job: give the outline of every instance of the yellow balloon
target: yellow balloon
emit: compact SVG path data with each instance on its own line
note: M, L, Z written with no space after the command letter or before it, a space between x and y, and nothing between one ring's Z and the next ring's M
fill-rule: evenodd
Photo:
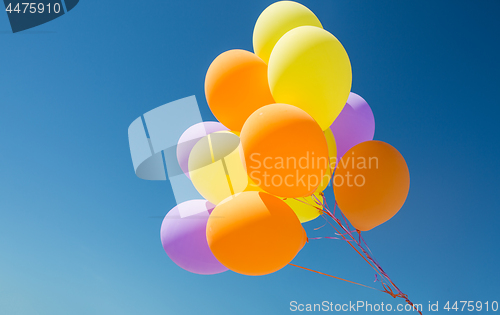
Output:
M270 56L268 67L268 76L271 92L276 102L294 105L309 113L318 123L323 130L327 129L341 112L349 96L352 80L351 64L344 48L337 38L324 29L313 26L300 26L289 31L277 42Z
M264 62L268 63L271 52L278 41L284 34L293 29L300 26L311 25L311 26L322 27L318 18L306 7L296 2L290 1L279 1L271 5L264 10L259 17L256 23L253 34L253 45L255 54L261 58Z
M284 199L285 203L293 210L299 219L301 223L307 222L317 218L321 213L321 205L318 205L316 199L311 196L306 197L290 198ZM319 201L323 200L319 193L315 193L314 195Z
M265 190L264 190L257 185L249 176L248 179L248 184L244 191L254 191L265 192Z
M330 181L332 176L335 169L337 154L336 142L333 133L329 127L324 132L325 137L327 141L329 157L328 165L323 176L320 184L314 193L319 193L326 189Z
M228 131L219 131L206 136L200 139L193 148L190 154L188 162L189 174L194 186L202 196L213 204L217 204L226 198L237 193L243 192L249 184L248 180L248 176L240 158L239 137Z

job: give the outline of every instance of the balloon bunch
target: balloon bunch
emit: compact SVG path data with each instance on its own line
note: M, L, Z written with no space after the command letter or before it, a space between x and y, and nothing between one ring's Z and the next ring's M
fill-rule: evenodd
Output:
M395 148L385 142L373 141L375 126L373 113L364 99L350 91L352 79L350 60L344 48L337 38L323 28L317 17L306 6L290 1L279 1L266 8L258 18L253 33L254 53L243 50L230 50L219 55L210 65L205 78L205 94L210 109L219 122L202 122L187 129L178 141L177 158L182 170L205 200L191 200L178 205L166 215L161 228L161 238L164 249L174 262L186 270L201 274L215 274L228 270L247 275L267 275L288 265L309 240L301 224L321 216L335 220L343 230L342 238L356 238L353 233L360 234L356 244L362 248L363 255L384 279L393 284L362 244L360 231L367 231L387 221L397 213L404 203L409 190L409 173L404 158ZM338 206L357 232L352 231L346 220L342 223L328 207L322 190L332 186ZM392 295L407 298L394 286L398 292ZM382 282L386 293L388 287Z

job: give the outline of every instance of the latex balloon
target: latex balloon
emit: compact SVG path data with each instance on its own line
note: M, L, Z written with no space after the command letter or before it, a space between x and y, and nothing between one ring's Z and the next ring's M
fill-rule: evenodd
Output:
M208 221L206 230L209 247L217 259L225 266L231 270L241 274L257 276L272 273L284 267L292 260L305 244L306 240L306 234L297 217L287 204L279 198L263 192L244 192L231 197L217 205Z
M254 51L263 61L267 63L275 45L282 36L289 31L297 27L308 25L319 27L323 27L320 22L313 12L303 5L293 1L280 1L272 4L263 11L259 17L256 23L253 34L253 43Z
M206 227L209 215L215 206L205 200L191 200L180 204L168 212L163 221L160 234L163 247L165 251L172 261L182 268L188 271L199 274L215 274L223 272L227 270L214 256L209 248L206 236Z
M307 222L317 218L321 213L321 205L318 205L317 200L323 200L319 193L315 193L314 196L295 198L288 198L284 200L287 205L291 207L291 208L297 216L301 223Z
M189 157L188 165L191 181L200 194L206 199L215 204L234 194L244 191L248 184L248 176L244 167L241 161L239 145L240 141L238 136L228 131L220 131L208 135L199 140L193 148Z
M207 101L210 108L215 117L225 126L234 131L240 131L246 119L257 109L265 105L275 103L269 89L267 77L267 65L256 55L250 52L243 50L231 50L223 53L214 60L208 69L205 80L205 92Z
M337 153L335 137L330 129L324 131L325 138L327 142L329 158L329 162L326 168L320 184L316 190L317 193L319 193L326 189L326 188L330 182L332 176L335 169L337 158Z
M205 136L214 132L229 130L224 126L218 122L208 121L196 124L190 127L183 133L179 139L176 151L178 163L185 175L189 178L189 172L188 165L189 155L191 151L194 146L199 140Z
M330 127L336 139L338 155L339 161L345 153L351 148L357 144L366 141L373 140L375 129L375 123L374 116L370 107L366 101L360 96L351 92L347 101L342 111Z
M248 178L248 184L244 191L253 191L266 192L261 188L249 177Z
M356 229L363 231L369 230L385 222L394 216L404 204L409 190L410 177L407 165L402 155L392 146L384 142L372 140L360 143L349 150L343 157L339 163L333 180L335 197L339 207L347 218Z
M310 196L318 187L325 173L328 162L328 147L324 134L314 119L304 111L294 106L285 104L271 104L263 107L254 112L246 121L241 133L241 145L243 152L245 166L250 178L261 188L271 194L282 197L301 197Z
M269 59L268 75L271 92L276 102L295 105L309 113L318 123L322 130L326 130L341 112L348 98L351 87L352 76L349 58L342 44L331 34L324 29L313 26L300 26L286 33L276 44Z

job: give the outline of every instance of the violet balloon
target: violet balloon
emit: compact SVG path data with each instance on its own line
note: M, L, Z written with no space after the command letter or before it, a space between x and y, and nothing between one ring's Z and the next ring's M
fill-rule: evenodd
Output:
M375 122L373 113L367 102L360 96L351 92L347 101L342 111L330 127L331 130L335 138L337 147L337 160L338 162L349 149L362 142L373 140L375 129Z
M229 270L219 262L212 253L208 245L206 234L206 227L209 216L215 206L206 200L189 200L178 205L168 212L163 221L160 234L163 247L165 251L172 261L182 268L193 273L207 275L220 273Z
M186 176L190 178L189 174L188 165L189 155L194 146L199 140L205 136L214 132L228 130L225 126L218 122L209 121L207 122L202 122L194 125L190 127L183 133L179 139L177 147L177 158L179 165Z

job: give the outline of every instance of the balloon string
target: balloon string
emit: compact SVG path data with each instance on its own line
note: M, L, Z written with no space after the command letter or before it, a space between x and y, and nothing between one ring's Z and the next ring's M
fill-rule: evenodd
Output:
M384 292L384 291L378 289L362 284L348 280L338 277L328 274L318 271L304 267L290 263L289 264L289 265L305 270L309 271L326 276L339 280L354 284L368 288L379 291Z
M345 228L341 225L344 230L346 230L348 235L350 236L352 240L354 240L369 260L373 262L373 263L377 268L389 282L393 285L395 289L397 289L398 293L402 293L399 289L392 281L389 277L374 258L373 259L372 254L370 249L370 253L371 254L367 253L361 243L362 238L361 233L358 229L356 231L358 235L358 241L355 240L354 237L350 231L345 229ZM347 221L343 213L341 213L347 226L348 226ZM334 206L334 208L338 206L336 202ZM366 242L363 241L366 246ZM339 219L334 218L337 220ZM383 283L382 279L381 282Z
M380 281L384 289L379 291L384 292L390 295L394 298L398 297L402 298L420 314L422 314L420 310L409 300L407 295L402 292L394 283L376 260L372 256L373 254L362 237L360 230L355 230L358 235L357 241L354 237L347 220L341 211L341 216L344 222L344 224L330 211L323 193L321 192L322 202L313 195L313 198L317 204L321 209L322 215L325 219L327 223L335 229L337 235L341 236L374 270L380 275ZM360 284L313 270L307 268L294 265L294 266L320 274L344 281L367 287L369 286ZM328 217L332 218L342 229L345 233L340 233L336 227L326 218ZM350 240L345 237L346 233L352 240L361 250L363 254L352 244ZM397 293L395 293L388 285L383 282L384 278L393 286ZM335 212L338 205L335 201L333 212ZM368 249L368 253L363 246L363 244ZM336 239L331 237L324 237L330 239ZM315 240L320 238L311 238Z
M318 230L324 227L325 225L326 227L326 223L321 226L316 228L314 228L314 230Z
M375 267L369 260L370 260L376 265L377 265L370 256L366 253L362 247L356 240L352 235L352 234L349 229L348 229L343 226L341 221L331 214L331 213L328 208L328 206L325 201L326 214L336 221L337 224L343 229L346 234L350 236L353 241L357 244L366 256L366 257L362 254L359 251L351 242L347 240L347 238L337 230L337 228L330 223L331 222L327 220L328 223L341 235L343 239L347 241L350 246L380 275L381 279L381 283L384 285L383 279L388 277L386 273L381 270L380 266ZM389 280L392 285L392 281Z
M366 258L349 242L351 246L369 265L380 275L383 280L384 276L388 278L387 274L381 270L380 266L373 260L369 254L365 252L364 248L356 240L353 236L349 228L344 227L341 221L334 216L330 211L327 203L324 199L324 207L327 211L324 213L330 217L343 229L346 234L350 236L353 241L357 244L366 256ZM331 226L340 234L335 226L330 223ZM368 260L371 260L377 267L373 266ZM334 211L336 210L337 204L336 202L334 206ZM347 241L343 234L340 235ZM359 236L360 232L356 230ZM382 284L384 282L381 280ZM346 224L348 226L347 221ZM392 281L388 280L392 283Z
M320 210L327 223L335 229L337 235L341 236L343 240L347 242L377 273L375 276L377 282L377 274L380 275L380 281L384 289L382 292L388 293L390 295L395 298L400 297L402 298L417 311L421 314L421 313L408 298L394 283L376 260L372 256L373 254L362 237L359 230L354 231L358 234L358 240L355 239L350 228L347 220L341 211L341 218L343 219L344 223L335 216L337 205L336 201L333 209L334 213L330 211L323 193L319 194L324 199L322 203L316 196L311 195L317 206L315 206L297 199L298 201L309 205ZM325 215L332 218L344 231L346 233L340 233L334 225L332 225ZM356 243L363 253L362 255L351 243L351 240L348 240L345 236L346 234ZM394 293L392 289L383 282L384 278L396 289L398 293ZM340 239L333 237L323 237L327 239ZM363 244L368 249L369 253L364 249ZM321 237L317 238L310 238L313 239L321 239ZM315 229L315 230L323 227L324 225Z
M335 216L333 216L328 208L328 206L324 197L323 196L324 208L324 214L328 215L329 216L336 221L336 222L349 236L350 234L352 239L352 235L342 224ZM346 242L370 265L377 273L379 273L382 278L383 276L364 256L350 243L352 242ZM344 235L340 233L336 227L329 221L325 218L325 219L330 226L335 229L335 230L343 239L347 241L347 239ZM355 241L354 237L353 240Z
M379 291L381 292L390 294L393 298L400 297L404 299L410 305L421 315L422 315L422 312L408 299L406 295L396 294L394 294L392 290L390 288L383 284L384 290L377 289L370 286L369 286L352 281L338 277L318 271L308 268L290 263L289 264L289 265L305 270L329 277L346 282L358 285L364 287Z
M326 239L330 239L341 240L343 239L336 237L332 237L326 236L324 237L320 237L308 238L308 240L313 240ZM351 240L345 240L349 242Z
M340 234L340 233L335 226L333 226L327 219L327 221L337 232L342 238L344 240L362 257L376 272L380 274L381 278L382 277L384 276L366 259L358 250L343 234ZM354 242L356 242L355 238L354 240L353 238ZM338 221L337 223L339 223Z

